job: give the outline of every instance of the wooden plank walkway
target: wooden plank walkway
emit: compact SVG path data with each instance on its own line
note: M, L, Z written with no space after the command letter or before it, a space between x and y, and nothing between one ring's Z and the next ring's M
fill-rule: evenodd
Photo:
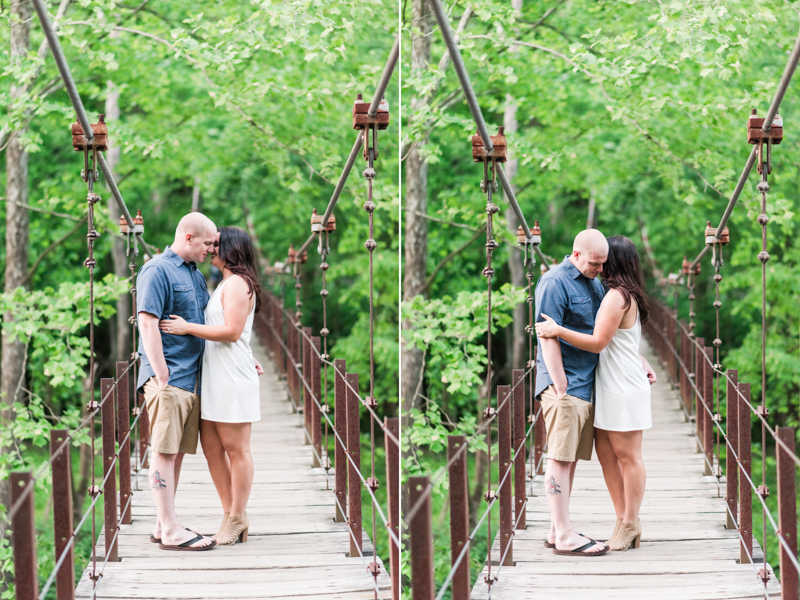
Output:
M643 532L641 548L590 558L558 556L542 546L550 527L550 514L541 476L537 476L527 508L527 528L516 532L513 543L515 566L502 568L491 595L495 600L521 600L557 596L562 599L616 600L622 598L646 598L650 600L711 600L764 598L764 589L750 564L739 564L739 539L736 531L726 529L725 487L723 482L720 496L715 478L703 476L703 456L697 452L693 426L685 422L677 393L670 389L666 374L647 345L643 343L642 351L657 373L659 381L652 389L653 428L644 432L643 451L648 479L641 515ZM571 503L571 516L575 529L597 539L608 539L615 524L615 515L596 454L590 462L581 461L577 469ZM478 600L488 599L485 566L473 589L472 598ZM768 587L771 596L780 594L779 584L772 574ZM499 559L499 541L494 542L493 562ZM760 547L755 548L755 558L763 563ZM498 567L492 566L493 577Z
M253 489L248 508L250 527L248 542L202 552L190 553L163 551L149 541L155 519L155 510L146 470L139 477L139 492L134 492L132 525L122 525L119 537L119 562L109 563L99 584L97 598L131 599L288 598L295 600L365 600L374 598L375 587L364 563L372 558L349 557L349 531L346 523L334 522L333 468L329 475L330 489L326 488L325 471L320 468L311 468L312 451L304 442L302 417L294 413L286 391L264 349L257 346L254 350L265 370L261 383L262 420L253 425L252 448L255 470ZM176 502L177 513L183 524L206 534L214 534L221 520L222 509L200 447L197 455L185 457ZM77 598L91 598L92 584L86 569L77 588ZM391 598L389 577L380 559L381 570L378 585L382 598ZM364 554L372 556L372 545L365 532L363 539ZM101 563L104 550L102 535L96 548Z

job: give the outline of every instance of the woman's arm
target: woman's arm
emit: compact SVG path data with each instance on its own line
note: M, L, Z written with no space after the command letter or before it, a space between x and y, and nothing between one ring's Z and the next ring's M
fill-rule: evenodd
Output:
M537 335L544 338L557 337L578 348L586 351L598 354L606 347L616 332L626 311L623 308L624 300L621 294L614 290L610 290L606 295L598 312L594 330L592 334L583 334L559 325L545 314L541 314L547 321L536 324Z
M225 324L217 326L190 323L175 315L170 315L171 319L159 321L159 327L163 333L175 335L189 335L216 342L234 343L239 340L242 333L251 309L251 297L248 292L248 285L242 278L235 276L227 284L222 296L222 304L224 312Z

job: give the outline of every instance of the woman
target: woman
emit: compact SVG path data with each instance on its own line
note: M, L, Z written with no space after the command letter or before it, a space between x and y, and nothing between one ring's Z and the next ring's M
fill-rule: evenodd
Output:
M255 256L252 243L246 231L236 227L224 227L218 232L211 264L222 271L223 278L211 297L205 312L205 325L190 323L174 315L158 324L161 330L174 335L193 335L206 340L202 370L200 439L214 484L222 502L224 514L219 531L213 536L219 545L232 545L237 541L246 542L249 528L246 508L252 485L254 467L250 450L251 423L260 420L259 377L264 371L253 355L250 344L254 314L261 309L261 291L255 266Z
M561 326L544 314L545 321L536 324L537 336L544 338L556 337L580 349L600 354L595 379L595 447L615 509L617 520L614 532L608 542L611 550L624 551L630 547L639 548L642 530L639 515L645 488L646 475L641 452L643 430L652 427L649 386L655 383L649 364L639 353L642 325L647 322L649 307L637 252L633 243L624 236L608 237L609 250L607 262L603 266L603 280L609 290L602 301L592 334L582 334Z

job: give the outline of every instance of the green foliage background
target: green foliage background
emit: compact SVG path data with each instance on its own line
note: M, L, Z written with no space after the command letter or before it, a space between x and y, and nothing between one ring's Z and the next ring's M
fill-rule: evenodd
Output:
M178 220L190 210L194 183L199 182L203 212L218 224L246 227L245 212L249 212L264 255L272 262L285 261L290 242L297 247L309 236L311 209L324 210L355 138L350 111L357 92L371 98L397 32L397 6L387 0L286 0L281 2L221 0L211 2L82 0L70 4L58 35L91 121L96 121L111 88L119 90L120 120L107 120L111 142L122 149L117 181L130 210L143 210L147 243L161 249L171 243ZM21 139L30 156L30 213L30 262L76 223L53 212L80 218L86 213L86 189L79 175L83 160L72 150L69 126L76 119L49 52L42 63L35 56L44 35L34 14L29 58L19 67L9 64L10 13L7 6L0 13L0 80L0 126L10 130L29 124ZM32 280L31 293L20 290L3 298L3 310L15 302L45 327L31 336L28 385L35 394L19 409L36 423L20 438L18 461L9 468L37 466L45 457L37 440L59 422L65 427L81 405L81 379L86 367L88 310L80 311L88 273L83 267L87 246L82 229L43 261ZM347 359L349 371L368 374L368 254L363 245L368 236L363 160L358 160L336 208L337 227L328 261L328 323L332 356ZM396 413L398 366L399 195L397 71L386 93L392 115L389 129L381 134L374 193L377 249L375 253L376 383L381 414ZM319 260L313 247L302 273L305 324L317 331L322 327ZM102 236L95 246L98 279L113 271L110 243L117 229L104 208L109 193L100 185L103 203L96 205ZM98 356L109 356L109 317L115 313L113 299L129 287L112 276L105 280L106 301L98 311ZM27 97L10 104L9 86L27 83L39 67L42 71ZM49 492L46 476L37 492L37 503L43 506ZM0 229L5 237L5 202L0 205ZM294 285L287 285L287 306L294 306ZM97 377L109 376L114 364L109 362ZM58 4L48 4L53 15ZM78 570L86 560L76 559Z
M524 0L521 13L516 15L509 1L479 0L455 5L450 16L454 30L467 6L475 11L460 38L461 51L490 131L494 134L510 101L517 104L518 133L508 135L510 152L520 163L514 186L529 225L538 218L542 229L542 251L560 261L571 249L572 237L586 226L589 198L597 199L596 226L607 235L626 235L635 242L646 265L641 233L646 229L657 265L666 273L678 271L684 254L691 259L702 249L705 222L718 223L751 148L744 137L751 107L765 115L798 32L798 3L767 0L677 0L669 2L578 0L566 2ZM800 384L797 221L800 148L795 128L798 81L794 81L780 108L785 120L785 141L775 148L768 205L769 222L767 396L772 424L798 426ZM485 222L485 199L479 188L480 168L471 161L469 138L476 130L451 68L430 102L412 114L405 101L409 126L403 130L403 152L417 143L429 162L429 214L439 219L479 227ZM732 243L725 248L720 319L723 367L739 369L739 380L753 383L753 398L760 398L760 280L757 175L754 170L730 221ZM435 473L444 462L442 436L453 430L469 433L482 402L477 383L485 374L485 350L462 373L466 385L454 387L446 375L448 365L427 363L423 408L404 435L404 444L416 443L413 460L405 462L406 475ZM419 298L404 307L404 315L419 319L420 328L409 335L428 353L454 353L462 342L443 336L429 343L424 315L444 303L454 309L450 317L464 327L483 323L455 313L457 294L485 295L484 246L477 242L441 269L430 290L430 300ZM414 74L410 69L412 29L410 4L404 7L404 99L435 89L444 43L433 22L431 66L426 73ZM470 237L470 231L429 220L429 269ZM711 260L704 259L697 291L697 335L715 339ZM494 336L493 355L501 384L509 383L508 328ZM497 289L510 280L508 261L522 257L506 243L494 255ZM434 513L442 515L435 533L438 545L449 546L442 488L435 494ZM485 345L485 324L469 336L469 344ZM450 566L444 559L435 568L439 587ZM499 218L495 230L504 241L515 242ZM688 318L687 291L681 290L681 318ZM777 565L774 536L769 561Z

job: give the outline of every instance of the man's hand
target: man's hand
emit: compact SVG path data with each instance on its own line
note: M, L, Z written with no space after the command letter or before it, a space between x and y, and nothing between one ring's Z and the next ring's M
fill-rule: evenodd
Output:
M169 377L169 373L168 371L164 374L156 374L156 378L159 390L164 389L168 385Z

